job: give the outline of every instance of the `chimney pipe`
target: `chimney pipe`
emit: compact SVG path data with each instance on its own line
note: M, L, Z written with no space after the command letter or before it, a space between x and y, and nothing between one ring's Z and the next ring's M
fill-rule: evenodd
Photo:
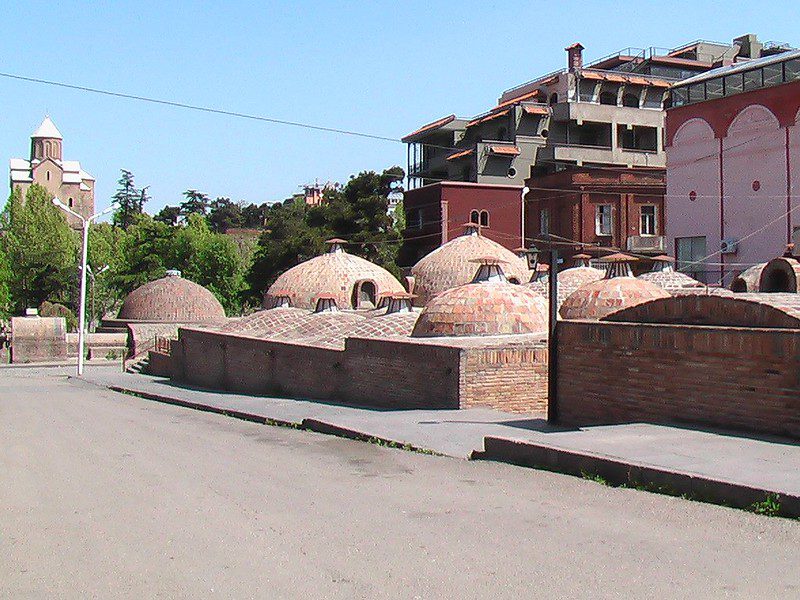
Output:
M565 48L568 55L568 69L571 70L579 69L583 67L583 63L582 52L584 48L579 42Z

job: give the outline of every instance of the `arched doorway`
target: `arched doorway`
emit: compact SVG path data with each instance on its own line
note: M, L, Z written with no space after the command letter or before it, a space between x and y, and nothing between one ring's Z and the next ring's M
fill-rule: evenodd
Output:
M354 286L351 298L351 305L353 309L372 309L376 307L377 292L376 287L374 282L368 280L364 280L356 283Z

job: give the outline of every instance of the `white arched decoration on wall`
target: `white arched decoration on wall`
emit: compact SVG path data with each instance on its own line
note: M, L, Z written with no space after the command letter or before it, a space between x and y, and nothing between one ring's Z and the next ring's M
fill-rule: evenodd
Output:
M719 229L719 140L708 122L700 118L693 118L681 125L673 137L672 144L665 149L667 161L667 192L664 205L666 245L667 253L678 256L676 239L681 238L683 244L697 249L691 252L691 260L700 260L720 244ZM682 264L677 267L688 269L700 276L698 272L709 270L714 267ZM691 239L706 238L692 245ZM685 247L680 258L686 259Z
M736 257L726 259L737 263L754 264L781 254L786 243L787 227L787 194L786 133L775 114L764 105L752 104L742 109L732 121L723 140L723 179L725 196L724 209L724 238L736 240L747 239L737 246Z
M789 227L789 232L792 238L792 241L796 243L796 248L800 247L800 109L795 116L793 125L788 128L788 161L787 172L790 184L790 197L789 208L791 209Z

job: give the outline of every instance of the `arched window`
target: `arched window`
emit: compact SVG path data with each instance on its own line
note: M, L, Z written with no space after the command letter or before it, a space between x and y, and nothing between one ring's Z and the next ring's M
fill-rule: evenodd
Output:
M74 203L73 199L71 196L68 200L68 205L69 207L73 207Z
M549 102L550 105L553 105L558 103L558 94L556 93L554 93L550 95Z
M600 104L607 105L617 105L617 95L614 93L606 91L601 93L599 98Z
M470 214L470 222L472 223L479 224L480 217L479 216L479 211L475 210L472 210Z
M46 180L49 181L50 181L51 177L51 173L50 170L47 170L46 173Z
M484 210L480 212L479 222L482 227L488 227L489 225L489 212L485 210Z
M628 93L623 96L623 106L627 107L631 107L638 108L639 106L639 96L631 93Z

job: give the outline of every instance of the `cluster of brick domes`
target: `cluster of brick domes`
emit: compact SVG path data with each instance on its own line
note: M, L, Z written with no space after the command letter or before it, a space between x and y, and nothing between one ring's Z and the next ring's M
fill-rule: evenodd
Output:
M118 319L124 321L191 324L196 323L208 323L226 319L224 309L212 292L200 285L182 277L179 271L168 271L166 277L146 283L132 291L124 300Z

